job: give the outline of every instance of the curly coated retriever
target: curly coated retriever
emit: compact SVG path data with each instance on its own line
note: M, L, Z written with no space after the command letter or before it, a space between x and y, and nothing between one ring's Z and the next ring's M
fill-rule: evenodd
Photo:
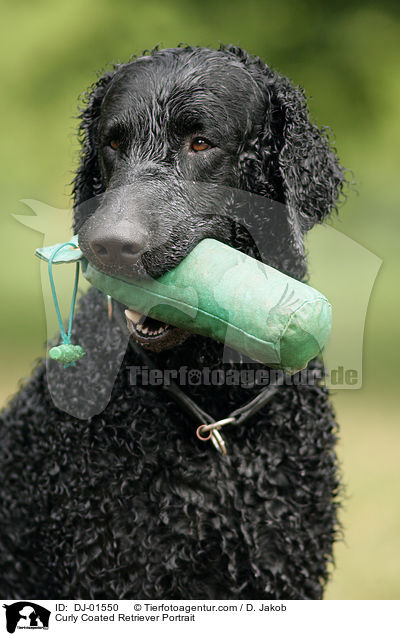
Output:
M339 486L335 449L337 429L325 386L320 381L281 381L259 409L248 412L244 422L224 428L227 455L196 437L196 410L218 421L257 398L262 388L258 381L220 382L222 372L233 368L248 378L263 367L214 341L144 317L137 321L122 322L124 308L93 288L80 299L73 335L95 354L84 357L86 380L79 380L79 369L53 370L42 361L2 415L1 480L0 594L5 598L170 599L314 599L322 597L338 527L337 515ZM302 236L336 206L345 178L326 133L310 122L303 92L259 59L232 45L215 50L187 46L154 51L125 64L115 65L90 88L81 116L82 155L74 185L75 209L74 228L85 256L106 273L125 277L158 277L175 266L204 238L214 238L266 262L293 277L305 281L307 272ZM318 358L309 363L310 378L323 375L323 363ZM159 378L174 369L175 389L166 390ZM107 374L107 364L118 357L119 372ZM205 369L214 374L214 381L197 381ZM96 411L95 401L101 398L106 404ZM147 381L154 368L157 381Z

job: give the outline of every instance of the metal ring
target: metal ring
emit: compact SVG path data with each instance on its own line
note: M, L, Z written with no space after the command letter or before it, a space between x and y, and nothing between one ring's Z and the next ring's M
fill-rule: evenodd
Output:
M197 428L196 433L197 437L202 441L206 441L210 439L213 433L211 429L207 437L202 436L201 433L204 429L205 430L206 425L201 425Z

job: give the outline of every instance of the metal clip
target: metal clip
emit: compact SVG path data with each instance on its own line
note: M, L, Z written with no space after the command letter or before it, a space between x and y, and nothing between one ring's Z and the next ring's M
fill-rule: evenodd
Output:
M235 417L228 417L207 425L201 425L197 428L196 433L197 437L202 441L206 441L211 440L216 449L221 452L225 455L227 454L226 447L224 440L222 436L219 432L220 428L235 421ZM202 435L207 432L210 433L206 436Z

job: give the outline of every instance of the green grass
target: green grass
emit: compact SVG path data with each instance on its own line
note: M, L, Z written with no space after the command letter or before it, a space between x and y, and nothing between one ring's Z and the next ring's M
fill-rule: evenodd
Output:
M339 391L334 400L341 428L341 438L338 451L342 466L342 475L346 490L346 497L341 514L344 540L336 545L336 564L327 592L326 599L395 599L400 597L400 432L398 406L395 401L380 391L375 396L367 395L362 391Z

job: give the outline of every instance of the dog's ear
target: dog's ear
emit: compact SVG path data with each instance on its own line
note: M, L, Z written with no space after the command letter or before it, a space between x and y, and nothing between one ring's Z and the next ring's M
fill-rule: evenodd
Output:
M266 159L272 149L272 158L281 177L285 202L292 217L297 216L302 233L309 230L314 224L320 222L335 208L345 180L342 168L339 163L336 153L330 142L327 129L320 128L310 121L306 99L301 89L295 86L286 78L268 70L266 89L270 112L266 126L268 139L261 151ZM268 142L273 146L268 149Z
M109 84L115 74L115 70L106 72L98 81L91 86L89 90L83 98L84 104L80 114L80 119L79 134L81 145L81 154L80 163L75 177L73 183L73 193L75 209L74 230L77 232L82 221L79 206L102 192L102 181L98 158L97 137L101 106Z
M262 194L287 205L293 226L301 235L316 223L321 221L335 208L345 180L343 170L339 164L335 151L330 142L327 129L319 128L310 121L306 99L302 90L285 77L270 69L260 58L251 56L240 48L229 45L221 48L238 58L250 73L263 93L265 101L265 114L250 151L251 165L244 171L247 175L247 187L258 193Z

